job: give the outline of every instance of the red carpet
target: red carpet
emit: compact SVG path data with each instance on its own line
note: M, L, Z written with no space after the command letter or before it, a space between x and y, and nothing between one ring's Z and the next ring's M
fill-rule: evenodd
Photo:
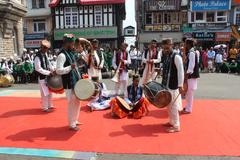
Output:
M181 116L181 132L174 134L167 134L161 124L167 121L166 109L160 110L151 106L149 115L140 120L128 119L112 119L108 111L96 112L91 113L87 111L86 107L82 107L82 111L80 115L80 122L84 123L80 131L76 133L68 130L67 125L67 108L65 99L55 99L54 103L57 108L55 112L47 114L42 113L39 107L39 98L0 98L1 109L0 112L0 147L15 147L38 148L87 151L117 153L135 153L158 154L196 155L219 155L240 156L240 101L220 100L196 100L194 104L194 113L191 115L185 115Z

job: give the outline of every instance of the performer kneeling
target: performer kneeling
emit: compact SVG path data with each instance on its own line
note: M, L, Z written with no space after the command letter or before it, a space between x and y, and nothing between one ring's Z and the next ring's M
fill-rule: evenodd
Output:
M93 76L92 79L92 81L96 82L96 84L97 82L100 89L99 95L94 99L92 100L91 101L88 105L90 107L91 111L96 110L104 110L109 108L110 106L109 101L110 103L110 96L108 94L106 85L102 82L99 82L99 77L95 76Z
M139 82L140 78L139 75L134 75L133 78L133 83L129 86L127 88L127 93L128 97L125 97L125 101L121 101L123 100L119 97L115 98L111 100L110 105L112 108L112 116L117 116L115 117L123 118L129 115L131 115L134 117L132 118L138 119L144 116L148 113L148 107L149 103L147 99L143 97L143 91L141 86L139 86ZM128 104L123 104L126 102Z
M60 53L57 59L57 69L56 67L57 74L62 75L63 85L66 95L68 102L68 116L69 126L70 130L78 131L80 129L76 126L80 123L78 123L78 119L80 111L80 102L75 95L73 90L76 83L79 80L80 76L77 69L75 56L73 51L74 49L74 43L75 39L74 35L70 34L66 34L64 35L63 44L63 48Z

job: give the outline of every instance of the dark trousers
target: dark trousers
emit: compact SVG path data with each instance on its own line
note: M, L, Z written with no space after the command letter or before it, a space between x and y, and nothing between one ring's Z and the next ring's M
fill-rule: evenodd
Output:
M220 69L222 65L222 63L215 63L216 70L215 70L218 74L220 71Z

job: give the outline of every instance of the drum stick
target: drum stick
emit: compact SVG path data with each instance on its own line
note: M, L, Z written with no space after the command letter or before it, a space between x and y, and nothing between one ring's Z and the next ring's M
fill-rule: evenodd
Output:
M172 104L173 105L176 101L177 99L180 95L180 92L174 100Z

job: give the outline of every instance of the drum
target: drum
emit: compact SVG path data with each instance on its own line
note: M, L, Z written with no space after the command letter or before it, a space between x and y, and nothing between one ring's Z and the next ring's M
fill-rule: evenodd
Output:
M11 74L7 74L5 75L0 77L0 86L3 87L8 87L13 85L15 81L13 76Z
M74 88L74 92L76 96L79 100L87 101L92 99L95 98L96 98L96 95L97 97L100 91L100 89L97 83L92 81L88 79L82 79L80 80L79 80L76 84Z
M60 94L64 93L64 90L62 81L62 77L59 75L56 75L52 76L48 76L47 79L47 85L49 89L49 91L53 92L54 93Z
M171 93L161 84L157 82L153 81L151 81L144 85L143 90L146 97L149 101L151 103L158 108L162 108L165 107L170 104L170 103L172 99Z
M131 108L125 100L118 96L116 98L116 102L121 109L126 113L129 113L132 109Z

